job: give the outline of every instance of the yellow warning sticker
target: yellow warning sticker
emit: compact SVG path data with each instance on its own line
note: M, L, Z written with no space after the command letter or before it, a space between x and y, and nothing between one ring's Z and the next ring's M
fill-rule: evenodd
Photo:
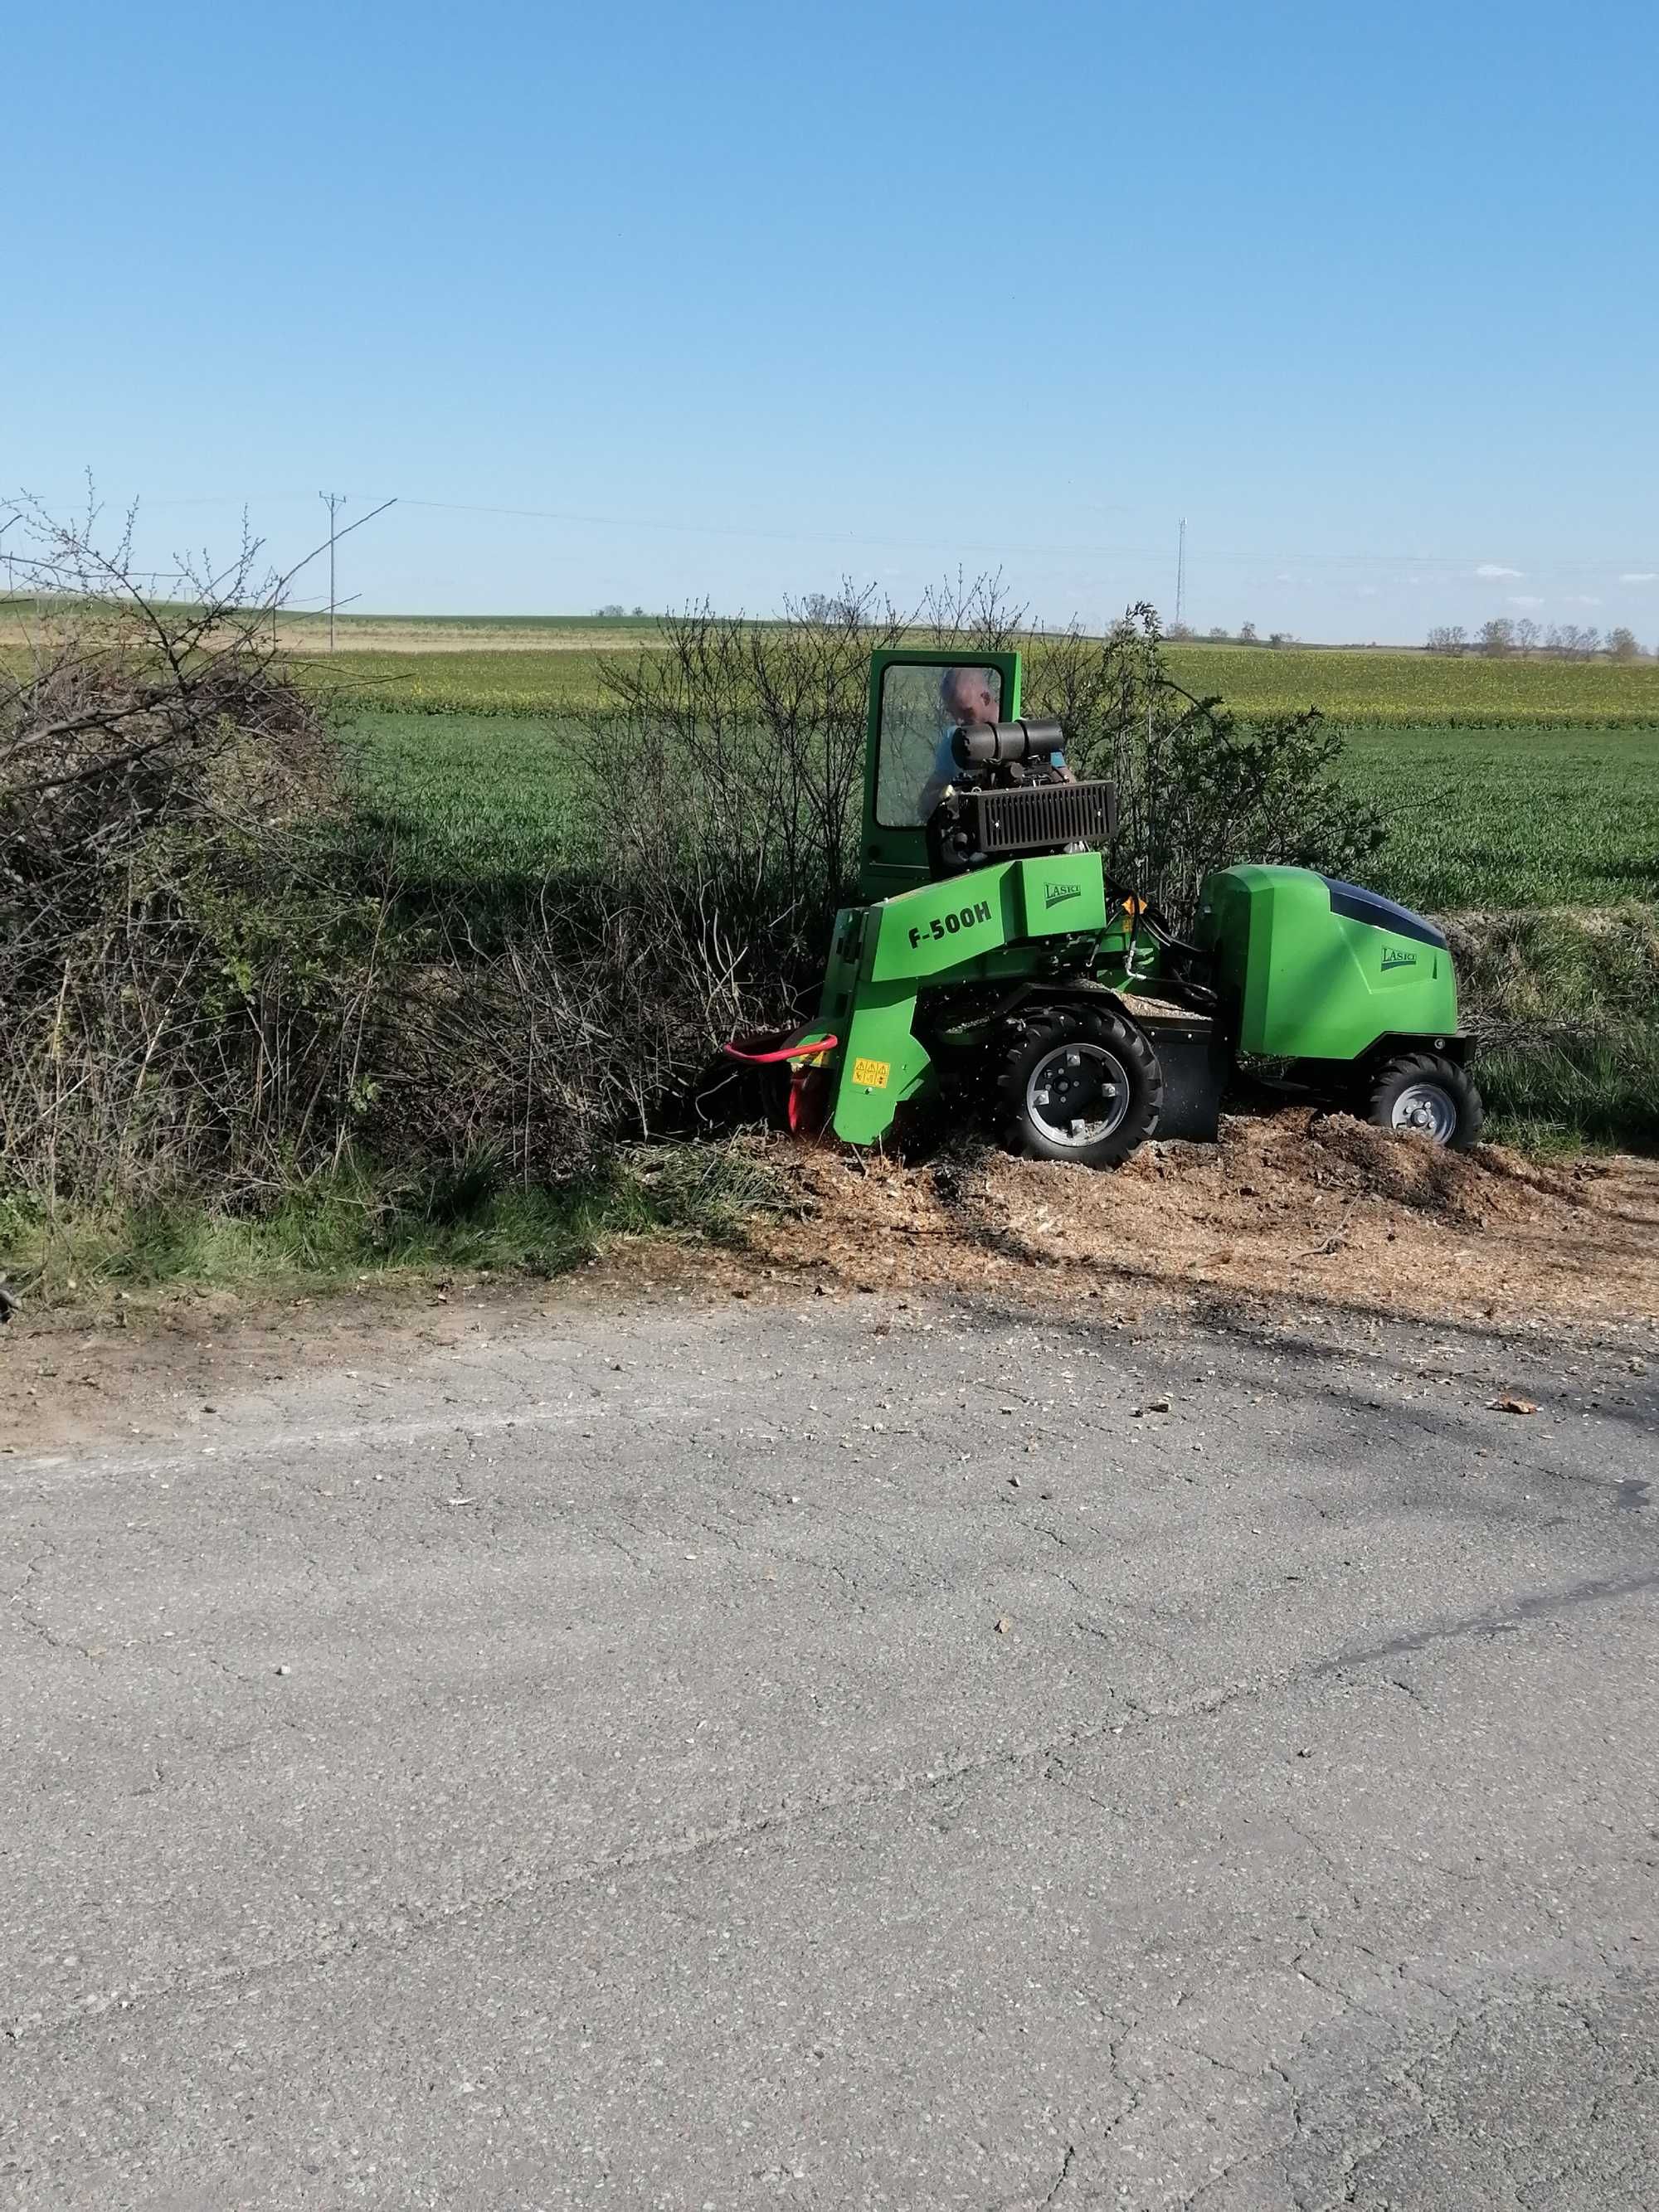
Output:
M888 1087L890 1073L890 1063L887 1061L860 1057L854 1061L853 1078L855 1084L881 1089Z

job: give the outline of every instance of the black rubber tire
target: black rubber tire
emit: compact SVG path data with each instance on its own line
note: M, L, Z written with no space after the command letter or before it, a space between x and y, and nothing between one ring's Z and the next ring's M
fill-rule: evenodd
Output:
M1021 1156L1100 1168L1116 1164L1156 1132L1163 1101L1164 1076L1151 1043L1139 1028L1108 1009L1057 1006L1030 1014L1015 1025L997 1073L998 1132L1006 1148ZM1092 1144L1063 1144L1053 1139L1034 1121L1027 1101L1029 1079L1041 1060L1056 1047L1077 1040L1097 1044L1112 1052L1128 1077L1129 1099L1123 1118L1109 1134Z
M1382 1129L1393 1131L1395 1107L1403 1093L1417 1084L1432 1086L1450 1101L1455 1118L1450 1133L1442 1142L1450 1150L1467 1151L1478 1143L1484 1124L1484 1109L1479 1091L1465 1067L1437 1054L1425 1052L1397 1055L1378 1066L1365 1086L1363 1117Z

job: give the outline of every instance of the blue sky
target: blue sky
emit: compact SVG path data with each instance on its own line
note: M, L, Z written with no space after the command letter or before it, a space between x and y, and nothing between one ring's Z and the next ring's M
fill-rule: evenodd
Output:
M8 26L9 264L0 300L0 481L63 501L88 467L112 502L141 497L143 558L232 538L242 503L284 563L316 541L319 487L401 504L343 548L341 589L376 611L552 611L699 597L759 611L853 573L907 600L948 568L997 566L1042 616L1099 617L1143 595L1173 612L1176 520L1188 520L1188 618L1327 638L1419 639L1429 623L1510 613L1659 632L1659 287L1655 283L1659 11L1644 5L1323 4L844 0L842 4L313 6L180 17L64 0Z

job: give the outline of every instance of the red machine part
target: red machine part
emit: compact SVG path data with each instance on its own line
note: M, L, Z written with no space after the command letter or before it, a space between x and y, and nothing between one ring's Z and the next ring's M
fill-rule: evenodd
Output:
M832 1036L805 1044L788 1039L775 1046L757 1050L742 1048L732 1042L726 1042L720 1049L728 1056L750 1065L775 1065L794 1060L819 1056L836 1048L839 1039Z
M822 1135L828 1120L832 1090L828 1071L821 1066L811 1066L795 1071L792 1079L787 1104L788 1126L793 1133L812 1139Z
M727 1056L750 1066L773 1066L792 1062L806 1062L792 1072L787 1105L787 1126L792 1133L805 1138L821 1135L828 1121L832 1090L829 1072L817 1062L836 1048L839 1039L833 1036L801 1043L798 1031L777 1042L752 1048L728 1042L721 1048Z

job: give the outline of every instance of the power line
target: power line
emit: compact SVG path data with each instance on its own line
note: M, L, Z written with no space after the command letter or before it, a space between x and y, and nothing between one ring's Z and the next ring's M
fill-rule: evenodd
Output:
M992 556L1039 556L1056 559L1110 558L1149 562L1167 558L1167 547L1123 543L1025 544L1004 541L968 542L955 538L892 538L863 533L779 529L767 526L720 524L657 516L632 516L400 496L379 501L348 529L356 527L392 504L441 513L545 521L594 528L732 540ZM1359 551L1212 547L1206 544L1206 558L1212 564L1255 566L1296 564L1320 568L1419 569L1451 574L1464 571L1469 581L1519 580L1528 574L1585 574L1613 569L1659 568L1659 553L1613 555L1565 560L1522 553L1515 556L1516 577L1480 577L1480 567L1498 565L1482 553ZM156 499L143 502L148 507L292 504L303 495L283 494L252 501L227 495ZM325 493L319 495L340 507L364 495ZM348 532L331 528L331 538Z
M629 517L403 497L401 505L433 511L574 523L587 526L741 539L995 555L1033 555L1054 557L1116 557L1148 561L1167 556L1167 548L1127 544L1024 544L999 541L975 544L953 538L923 540L709 524L649 517ZM1471 580L1492 580L1472 574L1489 556L1476 554L1446 555L1425 552L1288 551L1270 548L1236 549L1206 546L1206 560L1242 564L1286 563L1409 568L1471 571ZM1534 568L1560 574L1638 565L1638 556L1607 555L1580 561L1534 560ZM1659 556L1643 555L1639 562L1659 562Z

